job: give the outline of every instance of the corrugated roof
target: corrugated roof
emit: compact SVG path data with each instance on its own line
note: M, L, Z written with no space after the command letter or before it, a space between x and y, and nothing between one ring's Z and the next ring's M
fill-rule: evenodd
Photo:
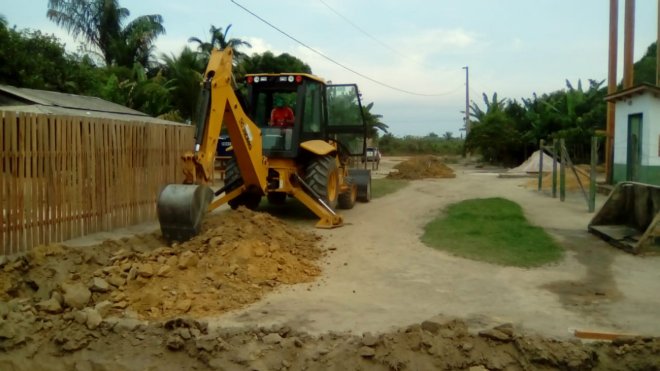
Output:
M95 97L77 95L50 91L21 88L5 85L0 85L0 94L10 95L23 100L28 103L65 108L81 110L106 112L135 115L140 116L149 116L142 112L128 108L124 106Z
M616 92L606 96L604 100L615 102L619 100L626 99L633 96L648 93L652 94L656 97L660 97L660 87L649 84L642 84L617 92Z
M152 117L142 112L128 108L124 106L95 97L85 96L49 91L21 88L5 85L0 85L0 110L17 112L94 117L128 121L135 121L165 124L183 124Z

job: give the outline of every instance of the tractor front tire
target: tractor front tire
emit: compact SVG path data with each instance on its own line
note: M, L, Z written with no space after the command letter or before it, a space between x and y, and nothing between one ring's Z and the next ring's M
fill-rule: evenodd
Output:
M357 197L357 185L353 183L350 179L347 179L347 183L349 187L348 191L340 194L338 197L338 208L343 209L352 209L356 203Z

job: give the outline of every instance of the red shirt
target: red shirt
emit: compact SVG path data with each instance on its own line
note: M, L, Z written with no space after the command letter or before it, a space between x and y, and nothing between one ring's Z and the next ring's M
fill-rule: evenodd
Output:
M272 126L285 127L289 127L293 126L294 122L294 113L290 107L277 107L272 110L271 114L270 123Z

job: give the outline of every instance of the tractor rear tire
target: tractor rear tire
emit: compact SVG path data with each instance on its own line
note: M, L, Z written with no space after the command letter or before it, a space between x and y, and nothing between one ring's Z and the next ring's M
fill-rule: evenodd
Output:
M327 155L313 158L307 166L304 180L310 187L333 211L337 206L339 191L339 171L336 160L334 156Z
M343 209L352 209L356 203L357 197L357 185L353 183L350 179L347 179L347 183L349 187L348 191L340 194L338 197L338 208Z
M229 184L233 183L235 184L226 190L226 194L239 187L243 184L239 168L235 158L231 158L226 164L225 173L225 184ZM251 210L255 210L258 206L261 200L261 195L252 193L246 191L228 202L229 206L234 210L240 206L244 206Z

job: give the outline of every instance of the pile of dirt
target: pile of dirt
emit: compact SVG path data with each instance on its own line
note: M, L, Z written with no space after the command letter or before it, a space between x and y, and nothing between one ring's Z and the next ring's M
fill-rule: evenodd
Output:
M589 165L576 165L575 168L578 178L570 168L565 169L565 190L575 191L580 190L580 181L586 192L588 190L590 179L590 174L589 176L590 169ZM542 179L542 189L552 189L553 175L551 172L544 175ZM538 179L527 181L526 188L534 188L538 187ZM556 174L556 179L557 189L559 189L559 169Z
M317 244L319 237L286 224L266 214L240 209L234 212L208 216L201 234L184 243L168 246L158 233L141 235L117 241L106 241L98 246L75 248L52 245L36 247L26 254L5 258L0 267L0 301L18 300L37 314L58 314L82 311L95 317L124 316L128 313L141 320L165 319L184 314L199 316L215 315L256 301L279 285L312 281L321 273L316 261L323 255Z
M443 162L442 159L434 156L421 156L417 157L413 157L394 166L397 171L390 172L387 176L387 178L394 179L403 179L412 180L428 178L456 178L454 171Z

